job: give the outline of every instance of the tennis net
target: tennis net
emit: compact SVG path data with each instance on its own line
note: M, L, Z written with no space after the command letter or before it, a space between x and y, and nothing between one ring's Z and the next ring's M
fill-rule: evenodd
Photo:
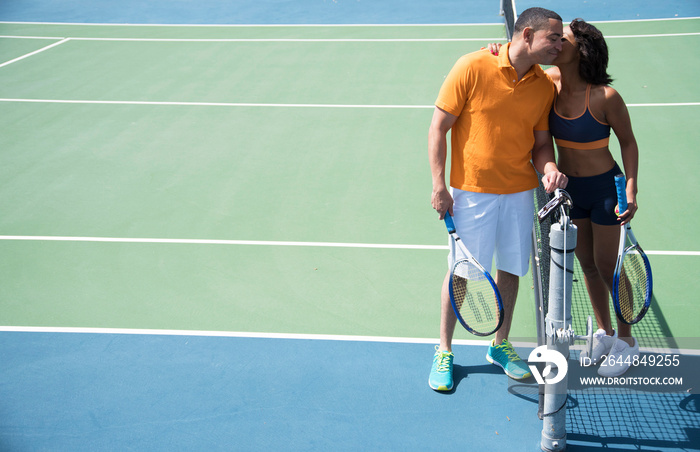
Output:
M552 223L559 220L552 214L541 223L537 220L537 213L551 199L551 195L547 194L541 182L539 187L535 191L535 226L533 239L534 253L534 261L532 273L536 304L539 312L537 317L538 327L538 341L541 345L544 338L544 319L548 311L549 299L550 257L549 234ZM578 261L574 258L574 271L572 287L572 328L579 334L585 334L588 315L593 314L582 272ZM541 181L542 175L537 174Z
M538 344L543 345L545 328L544 320L548 311L549 301L550 259L549 234L552 222L559 220L550 216L540 224L537 218L537 212L551 199L551 195L546 193L541 182L534 195L535 205L535 225L533 237L533 262L532 271L535 300L537 311L537 322ZM675 349L680 347L673 337L668 324L661 310L653 298L651 305L644 319L633 326L633 333L642 347ZM593 316L593 310L586 287L583 273L578 260L574 258L574 269L571 302L572 328L577 334L582 335L587 333L587 320L589 315ZM609 307L613 328L617 320L613 307L612 300L609 300ZM595 317L593 319L593 330L597 329ZM542 175L537 174L541 181Z

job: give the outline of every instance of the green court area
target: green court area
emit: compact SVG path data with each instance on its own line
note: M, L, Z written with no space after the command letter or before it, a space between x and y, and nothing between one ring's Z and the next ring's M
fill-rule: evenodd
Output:
M427 157L427 133L434 99L444 77L458 57L503 37L502 26L210 27L96 26L0 24L0 77L0 113L5 128L0 138L0 252L3 256L0 289L4 325L164 329L330 334L426 338L438 337L439 287L446 268L446 233L430 206L431 183ZM644 335L679 338L696 336L700 236L696 233L698 211L693 200L698 191L700 95L694 78L700 69L700 19L674 21L601 24L611 50L610 72L630 111L640 151L639 211L633 223L636 236L649 253L654 273L654 303ZM534 336L532 282L523 277L512 337ZM460 329L458 338L473 339Z

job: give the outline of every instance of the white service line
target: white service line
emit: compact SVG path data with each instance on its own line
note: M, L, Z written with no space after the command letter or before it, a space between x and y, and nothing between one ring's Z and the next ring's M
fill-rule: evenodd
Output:
M347 248L390 249L421 250L448 250L448 245L384 244L333 242L270 241L246 240L193 239L138 238L96 237L62 236L32 236L0 235L0 241L41 241L64 242L86 242L119 243L171 244L212 245L266 246L318 247ZM648 255L687 256L700 256L700 251L657 251L644 251Z
M605 36L605 39L616 39L639 38L648 38L671 37L700 36L700 32L686 32L684 33L671 33L657 34L635 35L615 35Z
M1 64L0 63L0 68L11 64L29 57L37 54L54 47L62 44L70 40L70 38L65 38L57 42L44 47L35 51L14 59Z
M69 38L63 37L40 36L32 36L10 35L0 35L0 38L9 39L23 39L46 40L58 40L67 39Z
M627 104L627 107L671 107L694 106L699 106L700 102L685 102L681 103L647 103Z
M136 42L281 42L300 43L307 42L311 43L328 42L332 43L339 42L457 42L480 42L485 43L506 41L503 37L452 38L117 38L95 37L74 37L70 39L77 41L113 41ZM700 32L688 32L686 33L650 34L644 35L616 35L606 36L606 39L650 38L700 36Z
M292 103L254 103L232 102L196 102L174 101L138 101L92 100L42 99L0 98L0 102L41 103L70 104L122 105L174 106L215 107L249 107L272 108L338 108L361 109L433 109L435 105L404 105L392 104L383 105L339 104L314 104ZM681 103L653 103L627 104L627 108L642 107L669 107L700 106L700 102L685 102Z
M677 256L700 256L700 251L657 251L651 250L653 251L644 251L648 255L656 255Z
M43 25L73 26L104 27L122 27L145 28L157 27L186 28L400 28L429 27L467 27L490 26L503 26L503 23L452 23L420 24L383 24L379 23L375 24L296 24L292 23L288 24L151 24L129 23L88 23L48 22L1 21L0 24Z
M700 17L690 16L692 17L683 17L661 18L639 19L618 20L596 21L590 22L594 24L603 23L626 23L649 22L677 21L690 20L695 20L700 19Z
M0 241L48 241L73 242L130 243L167 244L219 245L267 246L325 247L346 248L396 249L433 250L447 250L447 245L425 245L391 244L351 243L329 242L272 241L238 240L198 239L174 239L152 238L126 238L104 237L81 237L59 236L6 236L0 236Z
M435 108L431 105L369 105L347 104L308 104L264 103L246 103L224 102L181 102L175 101L171 102L165 101L124 101L102 100L72 100L50 99L32 99L0 98L0 102L46 103L69 104L87 104L110 105L138 105L161 106L193 106L216 107L254 107L277 108L355 108L360 109L364 108L371 109L420 109Z
M279 42L302 43L306 42L313 43L328 42L332 43L341 42L449 42L495 42L506 41L501 37L473 38L88 38L90 37L80 38L76 37L71 40L80 41L113 41L136 42L245 42Z

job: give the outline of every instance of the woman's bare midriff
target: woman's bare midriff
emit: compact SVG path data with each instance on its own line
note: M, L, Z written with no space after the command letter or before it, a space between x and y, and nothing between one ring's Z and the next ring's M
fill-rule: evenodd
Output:
M562 147L558 147L558 167L560 171L569 176L576 177L588 177L602 174L612 169L616 163L608 147L590 150L591 149L584 150Z

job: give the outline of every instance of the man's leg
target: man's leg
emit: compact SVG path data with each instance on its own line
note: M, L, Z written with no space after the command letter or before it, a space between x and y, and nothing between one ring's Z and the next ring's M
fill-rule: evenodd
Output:
M519 277L510 273L501 270L497 270L495 281L500 292L504 308L504 319L501 328L496 332L495 339L496 344L501 344L503 340L508 338L512 322L514 309L517 297L519 285Z
M518 291L520 275L526 275L529 266L530 250L534 205L532 191L528 191L509 195L503 195L500 199L498 231L497 229L496 262L497 270L495 280L500 292L504 307L504 319L501 328L496 332L494 340L489 348L486 356L488 361L501 367L509 377L516 379L524 379L530 377L531 373L526 363L522 361L508 340L513 318Z
M498 269L496 277L496 282L500 292L504 307L504 320L502 326L496 333L495 338L488 350L486 357L488 361L503 368L505 373L510 377L518 380L528 378L532 375L529 368L525 362L521 360L508 340L510 330L519 286L519 277L510 273Z
M457 318L452 307L450 298L449 289L450 272L448 271L443 283L441 293L441 311L440 334L440 350L451 352L452 346L452 341L454 334Z
M453 209L454 213L453 217L458 233L468 249L480 262L491 263L493 255L493 247L495 243L495 232L497 220L496 207L498 200L498 195L483 193L474 193L453 189L454 204ZM434 357L430 380L430 387L437 390L450 390L452 386L452 341L456 325L457 318L452 308L449 293L449 285L450 275L449 270L442 285L441 298L440 344L436 348L436 353ZM457 255L450 257L450 262L464 257L458 247L455 251ZM488 211L492 215L485 215Z
M449 293L449 283L450 275L449 270L443 282L441 293L440 344L436 349L429 378L429 386L436 391L450 391L453 387L453 361L454 357L451 350L453 337L457 319L455 314L452 308Z

